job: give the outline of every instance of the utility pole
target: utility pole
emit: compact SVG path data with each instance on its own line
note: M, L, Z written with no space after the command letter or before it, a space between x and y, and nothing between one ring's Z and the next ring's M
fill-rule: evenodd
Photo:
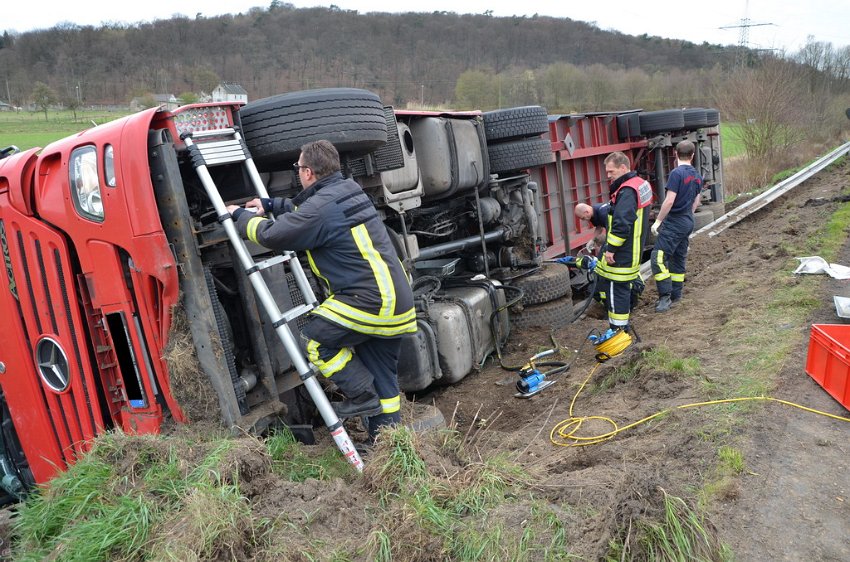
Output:
M736 65L742 68L748 65L749 53L749 28L753 27L775 25L772 23L752 23L748 15L748 0L746 1L744 15L737 25L722 26L718 29L740 29L738 45L736 56Z
M424 84L420 84L420 109L425 107L424 106Z

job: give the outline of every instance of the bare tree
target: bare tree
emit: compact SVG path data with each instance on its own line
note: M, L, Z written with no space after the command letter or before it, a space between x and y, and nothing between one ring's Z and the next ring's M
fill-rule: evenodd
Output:
M58 97L55 91L46 84L42 82L36 82L31 95L33 102L38 109L44 112L46 121L48 118L48 108L58 101Z
M718 105L728 120L740 124L739 133L749 158L767 161L781 155L802 140L808 115L806 109L809 100L805 90L804 76L796 66L779 58L767 57L754 69L742 69L729 76L717 94Z

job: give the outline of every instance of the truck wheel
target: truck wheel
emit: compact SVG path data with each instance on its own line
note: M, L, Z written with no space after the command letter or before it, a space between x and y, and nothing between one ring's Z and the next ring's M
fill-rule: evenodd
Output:
M240 113L243 133L249 149L260 171L280 170L298 158L301 146L308 142L323 139L331 141L340 153L359 155L374 150L387 142L387 122L382 103L377 95L369 91L352 88L328 88L295 92L265 98L248 104L241 108Z
M708 126L707 115L707 110L703 108L689 108L683 110L684 128L688 130L694 130L706 127Z
M641 135L640 121L638 113L629 113L627 114L621 114L617 116L617 124L618 136L620 140Z
M505 141L538 136L549 131L547 110L540 106L525 106L487 112L483 113L485 135L488 142Z
M554 162L555 155L551 148L551 142L547 139L524 139L517 141L512 141L488 146L488 151L491 173L499 173L510 172L544 165Z
M645 134L680 130L684 128L684 119L683 110L666 110L643 112L639 113L639 118L641 133Z
M572 297L565 297L538 305L526 306L520 312L510 311L510 319L511 331L514 335L518 331L530 328L543 328L558 329L567 326L573 317Z
M524 296L522 302L524 306L540 304L554 300L569 294L571 290L570 272L568 267L558 264L545 264L541 270L533 274L511 280L505 284L524 289Z
M706 126L711 127L719 125L720 119L719 110L711 108L706 109Z

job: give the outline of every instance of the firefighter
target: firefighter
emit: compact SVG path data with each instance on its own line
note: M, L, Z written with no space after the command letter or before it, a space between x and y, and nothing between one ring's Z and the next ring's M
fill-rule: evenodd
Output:
M610 207L608 203L589 205L585 203L577 203L574 209L574 213L576 218L588 221L595 229L594 238L586 244L586 250L595 256L604 243L608 212Z
M681 299L685 275L686 258L689 245L689 237L694 227L694 212L699 205L703 179L691 164L695 153L695 146L691 141L683 140L676 145L677 167L669 174L665 197L651 230L657 237L651 256L651 265L659 297L655 308L656 312L662 313L668 311L672 305Z
M373 204L357 183L342 177L338 152L330 142L322 140L305 144L294 167L304 189L293 199L253 199L243 209L233 205L227 206L241 234L254 242L276 250L305 251L312 270L329 295L312 313L312 319L301 331L310 361L343 392L347 399L332 404L340 418L363 416L372 440L382 426L400 423L400 395L397 374L398 358L402 335L417 331L411 286L384 225ZM275 213L276 221L261 216L268 212Z
M648 230L648 216L647 207L652 203L652 189L648 182L631 170L628 157L623 152L613 152L604 159L606 174L610 184L609 192L610 196L605 251L595 270L598 276L595 298L607 307L610 329L628 331L630 312L637 301L632 292L643 289L639 271L641 257Z

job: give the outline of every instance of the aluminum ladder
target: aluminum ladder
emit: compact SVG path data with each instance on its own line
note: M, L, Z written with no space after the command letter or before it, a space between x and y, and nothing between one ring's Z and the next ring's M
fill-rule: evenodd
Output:
M194 167L216 212L219 222L223 227L260 302L272 321L276 332L310 396L318 409L338 448L349 462L359 471L363 471L363 462L342 423L315 377L315 373L301 351L287 323L313 309L318 303L295 252L287 251L263 261L255 262L242 239L207 168L224 164L243 163L258 196L265 199L269 196L253 160L239 132L232 128L209 131L187 133L180 136L189 152ZM304 298L305 304L295 306L283 314L280 310L260 272L264 269L280 263L288 265L298 287ZM271 221L275 219L271 214L266 214Z

